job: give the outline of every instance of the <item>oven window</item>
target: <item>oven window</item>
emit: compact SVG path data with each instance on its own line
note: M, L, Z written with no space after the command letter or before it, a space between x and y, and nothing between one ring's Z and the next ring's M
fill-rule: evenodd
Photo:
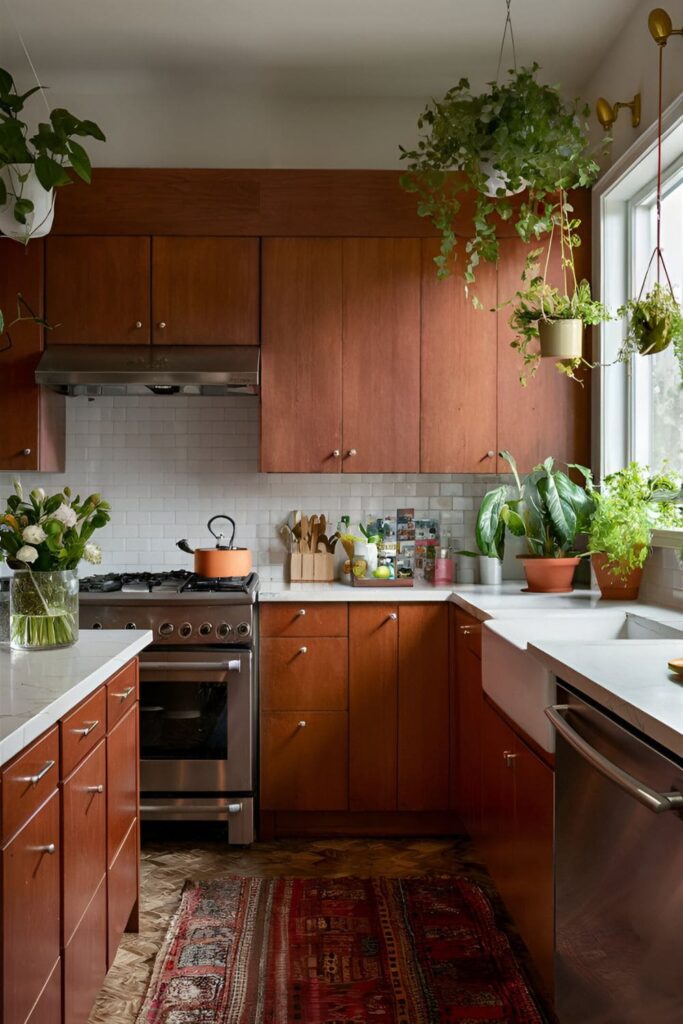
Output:
M227 702L228 688L225 683L144 682L141 688L140 723L141 757L145 759L222 760L227 759Z

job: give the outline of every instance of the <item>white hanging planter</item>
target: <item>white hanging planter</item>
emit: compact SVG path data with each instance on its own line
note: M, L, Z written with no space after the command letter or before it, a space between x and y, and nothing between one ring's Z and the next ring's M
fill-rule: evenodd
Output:
M513 190L508 189L509 176L505 171L499 168L494 168L494 160L481 160L480 167L482 174L486 175L486 187L485 192L488 197L495 198L500 198L500 190L503 189L505 196L511 196L521 193L529 185L523 178L520 185L517 189Z
M0 176L7 190L7 202L0 207L0 231L6 236L26 244L32 238L39 238L48 234L52 225L54 213L54 189L46 190L38 181L33 164L17 164L0 167ZM26 215L26 224L21 224L15 218L14 213L15 203L19 198L31 200L34 210Z
M559 359L576 359L582 357L583 330L583 323L581 319L569 319L549 320L539 319L538 324L541 356Z

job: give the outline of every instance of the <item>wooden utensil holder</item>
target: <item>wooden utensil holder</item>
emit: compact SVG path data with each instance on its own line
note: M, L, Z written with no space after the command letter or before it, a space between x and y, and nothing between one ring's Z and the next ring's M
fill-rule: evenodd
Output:
M292 553L290 557L290 581L295 582L301 581L314 582L332 582L334 578L334 555L326 552L316 553Z

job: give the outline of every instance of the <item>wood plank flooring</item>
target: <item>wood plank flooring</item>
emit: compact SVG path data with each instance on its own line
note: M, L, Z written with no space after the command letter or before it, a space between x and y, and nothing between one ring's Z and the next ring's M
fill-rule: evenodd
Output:
M186 879L202 880L230 874L268 876L330 877L346 875L373 876L404 876L439 873L461 873L477 881L495 897L490 879L477 860L469 840L463 836L445 839L353 839L285 840L256 844L248 848L232 848L219 839L198 833L193 838L161 837L143 841L142 854L140 934L126 934L91 1015L89 1024L133 1024L148 983L154 961L170 920L178 905L183 884Z

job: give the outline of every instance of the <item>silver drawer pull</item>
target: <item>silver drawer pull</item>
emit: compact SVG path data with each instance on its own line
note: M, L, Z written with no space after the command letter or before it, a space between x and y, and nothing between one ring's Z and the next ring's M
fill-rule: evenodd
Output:
M72 730L75 733L79 734L83 736L88 736L99 724L99 720L95 720L87 723L83 728L79 728Z
M395 612L391 612L387 617L387 621L396 621L397 619L397 615Z
M186 671L241 671L241 664L239 659L232 659L228 661L220 661L212 662L208 661L186 662L180 661L176 662L142 661L140 665L141 671L159 671L176 673Z
M32 786L36 786L55 765L55 760L48 760L40 770L36 774L20 778L18 781L30 783Z
M298 654L303 655L307 654L308 650L307 646L303 646L299 648L298 653Z
M306 615L307 613L305 608L302 608L298 610L296 614L298 617L302 617Z
M625 792L654 813L660 813L673 810L678 811L683 810L683 792L660 793L616 765L598 751L573 729L561 713L570 710L569 705L557 705L545 708L545 713L559 734L594 768L601 774L612 781Z
M56 847L55 843L50 843L45 845L34 847L35 851L41 853L45 853L49 855L54 855L56 851Z
M112 694L113 697L118 698L122 702L126 700L134 691L135 687L131 686L126 688L123 692L113 693Z
M307 724L308 723L304 720L300 720L297 724L297 728L305 728Z
M101 794L104 792L104 788L103 784L94 785L86 787L86 792L94 794Z
M243 808L243 804L240 802L229 803L227 809L229 814L237 814L242 812Z

